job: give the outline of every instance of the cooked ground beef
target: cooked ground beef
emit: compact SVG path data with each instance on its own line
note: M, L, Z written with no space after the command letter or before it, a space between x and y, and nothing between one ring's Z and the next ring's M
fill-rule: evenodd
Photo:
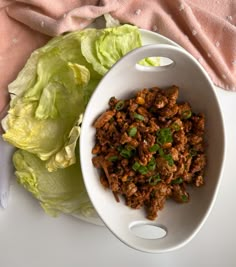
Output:
M192 110L190 104L186 102L178 103L177 101L179 90L178 86L173 86L167 89L154 88L139 90L133 98L124 100L119 100L113 97L109 100L109 108L102 114L97 119L94 124L96 131L96 143L92 151L95 156L93 158L93 163L95 167L101 169L100 181L103 186L112 190L117 202L120 194L124 197L127 205L134 209L138 209L144 206L146 210L148 219L153 220L157 217L157 212L162 209L165 203L166 199L170 198L180 203L185 203L189 201L190 197L186 190L187 185L192 184L198 187L204 184L204 169L206 165L206 159L204 141L205 120L203 113L195 114Z

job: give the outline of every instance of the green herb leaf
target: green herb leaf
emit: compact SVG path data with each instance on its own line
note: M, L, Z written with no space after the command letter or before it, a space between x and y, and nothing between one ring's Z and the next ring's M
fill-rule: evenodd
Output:
M153 156L147 166L148 170L153 170L151 171L155 170L156 166L156 162L154 157Z
M183 179L180 177L176 179L171 181L171 184L179 184L183 183Z
M154 144L153 146L149 148L149 151L152 152L157 152L160 147L158 144Z
M145 166L143 166L137 162L136 162L132 165L132 169L135 171L137 171L142 174L146 174L148 172L148 168Z
M118 156L112 156L108 158L108 161L113 162L117 160L118 160Z
M173 141L171 130L170 128L161 128L157 133L157 141L161 144L170 143L174 142Z
M130 150L123 148L120 153L121 156L127 159L131 157L132 155L132 150Z
M129 144L128 143L125 147L127 148L125 149L131 150L133 152L137 149L133 146Z
M137 113L134 113L134 117L135 119L143 121L144 120L144 116L141 115Z
M161 179L160 174L156 174L156 175L150 177L148 181L150 185L154 185L153 186L157 184L157 183L161 181Z
M117 102L115 106L115 109L118 110L118 111L123 109L124 107L124 100L121 100Z
M122 146L118 146L117 149L120 153L123 149L123 147Z
M162 148L160 148L158 149L159 155L163 157L164 156L164 152Z
M188 197L187 195L182 195L181 198L183 202L187 202L189 198Z
M137 162L136 162L132 165L132 169L135 171L137 171L140 167L141 165Z
M167 159L168 164L171 166L175 165L174 164L174 161L171 154L167 154L163 156L166 161Z
M175 131L179 131L181 127L180 126L178 123L174 122L171 126L171 128Z
M132 127L130 128L128 133L130 137L134 137L135 136L137 132L137 128L136 127Z
M143 174L147 174L148 170L146 166L143 166L141 165L138 170L139 173Z
M182 119L189 119L192 115L192 114L191 110L185 110L187 111L183 111L181 115Z

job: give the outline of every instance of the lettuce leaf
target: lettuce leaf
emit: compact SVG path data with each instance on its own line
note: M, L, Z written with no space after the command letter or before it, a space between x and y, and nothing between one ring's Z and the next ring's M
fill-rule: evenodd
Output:
M41 160L36 156L24 150L17 150L13 156L13 161L16 171L15 173L17 177L18 182L26 188L35 198L39 200L40 204L47 214L54 216L57 216L60 212L67 214L82 215L86 217L98 217L88 197L83 181L79 161L78 159L75 164L65 169L59 169L53 172L48 172L44 161Z
M5 131L3 135L4 140L12 144L16 147L25 150L38 156L41 160L46 161L46 166L49 171L53 171L59 168L64 168L74 164L76 160L74 150L80 133L79 118L84 111L91 95L103 76L116 61L128 52L133 49L141 46L141 40L139 31L137 27L128 25L98 30L96 29L87 29L82 31L78 31L54 38L43 47L33 52L27 63L14 82L9 85L9 92L12 98L10 104L10 108L7 115L2 124Z
M93 69L99 73L99 74L104 75L113 65L116 62L124 55L133 49L141 46L141 37L138 31L134 30L134 26L128 25L118 27L108 28L106 30L97 32L97 29L91 29L88 35L85 36L81 45L81 50L83 55L86 59L93 67Z
M72 70L70 65L63 65L63 71L57 68L58 72L53 77L59 78L47 82L40 80L24 94L24 97L19 97L14 99L14 105L12 105L8 113L7 130L3 137L7 141L17 147L28 151L37 155L40 159L51 161L54 156L66 146L70 139L71 132L74 128L78 127L77 123L80 115L84 110L83 89L80 84L87 84L89 76L89 70L85 71L87 75L81 75L81 71L78 66ZM72 153L69 162L75 163L74 153ZM63 167L67 166L64 161L61 166L59 163L58 167ZM62 71L60 79L65 82L65 84L59 81L60 71ZM80 131L75 131L78 133L77 138L74 138L74 142L76 143ZM79 72L75 76L74 72ZM85 80L80 80L79 78L83 78ZM85 67L81 67L84 71Z
M15 80L9 86L9 92L11 96L10 108L7 115L2 122L5 132L3 139L18 148L13 157L13 161L16 171L18 182L22 185L39 200L44 210L49 214L55 216L61 213L80 215L87 217L98 217L89 199L83 182L78 155L78 141L83 114L90 97L101 79L117 60L133 49L141 46L141 36L137 27L129 25L98 30L94 29L88 29L81 31L77 31L51 39L45 46L34 51L24 67ZM156 64L157 60L144 59L141 64L150 65Z

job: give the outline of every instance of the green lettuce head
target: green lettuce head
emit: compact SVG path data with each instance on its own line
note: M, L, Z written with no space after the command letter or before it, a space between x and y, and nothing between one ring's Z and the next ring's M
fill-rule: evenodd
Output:
M103 76L120 58L130 51L141 46L141 37L138 28L130 25L124 25L116 27L103 29L89 29L74 32L54 38L43 47L34 51L24 67L15 80L9 86L9 92L11 96L10 107L8 114L1 123L5 131L3 139L18 148L13 157L13 161L16 171L18 182L22 185L38 199L46 213L56 216L59 212L97 218L97 214L90 202L84 186L78 156L77 143L80 133L80 125L82 121L84 111L91 95ZM147 65L159 65L158 58L142 59L140 64Z
M19 74L15 81L9 85L9 92L11 96L10 108L7 115L2 123L4 130L3 139L16 147L36 155L42 160L46 162L46 168L50 171L54 171L58 169L67 167L75 163L75 148L80 132L80 127L81 119L87 103L92 93L101 79L114 63L129 51L141 46L141 38L138 28L130 25L125 25L117 27L99 30L95 29L88 29L53 38L48 44L32 53L25 66Z

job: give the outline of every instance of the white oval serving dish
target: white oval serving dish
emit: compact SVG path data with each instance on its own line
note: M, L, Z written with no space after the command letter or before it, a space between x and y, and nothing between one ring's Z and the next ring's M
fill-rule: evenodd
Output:
M115 64L102 80L96 89L91 98L85 112L81 130L80 143L80 154L81 164L85 185L93 205L104 223L122 242L135 249L146 252L157 253L171 251L181 247L191 240L200 229L210 212L215 200L220 183L225 151L225 140L224 127L220 107L211 80L203 68L189 53L178 47L162 44L144 46L132 51ZM156 86L164 88L174 84L180 87L179 100L184 100L190 103L194 112L203 112L206 117L207 166L205 177L206 184L202 188L188 189L192 200L187 204L181 205L171 201L167 201L163 210L159 212L158 218L154 221L147 220L143 210L133 210L121 202L117 203L111 191L105 190L100 183L98 170L93 167L92 160L93 156L91 152L95 142L95 129L92 125L98 116L107 109L109 99L113 96L119 99L132 97L136 90ZM155 67L143 67L137 64L140 59L155 56L170 58L173 62L167 66ZM159 236L160 228L162 237Z

